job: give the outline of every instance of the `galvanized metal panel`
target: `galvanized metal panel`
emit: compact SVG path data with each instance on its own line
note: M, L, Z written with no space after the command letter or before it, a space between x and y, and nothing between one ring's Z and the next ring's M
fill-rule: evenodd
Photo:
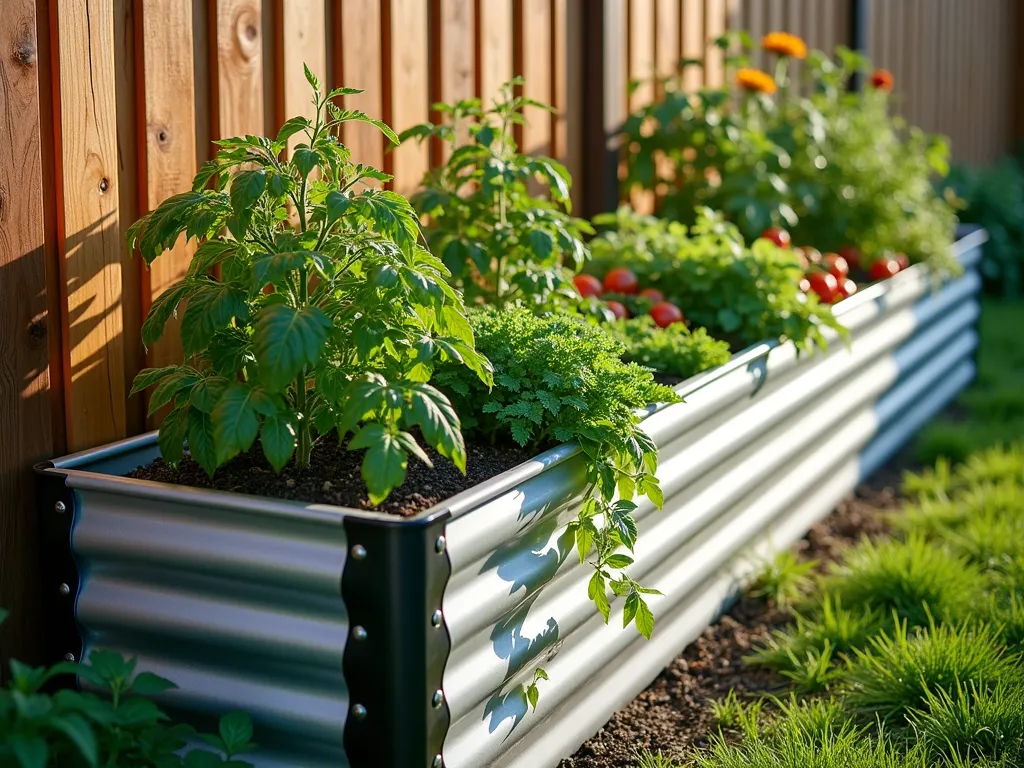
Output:
M853 336L849 349L835 343L827 355L798 356L790 345L763 351L744 365L704 382L684 382L687 403L659 410L644 423L661 451L659 473L666 496L665 509L655 514L648 503L636 511L641 532L630 574L667 594L651 602L660 623L650 644L621 629L621 605L605 627L585 594L590 567L579 565L564 527L576 512L568 497L546 486L546 471L531 478L529 488L506 489L500 501L451 520L447 532L454 570L443 605L454 644L443 684L454 721L444 749L445 764L453 768L498 765L555 765L646 684L681 647L701 631L735 584L734 568L749 541L764 549L781 546L803 534L813 517L823 515L862 478L856 453L869 444L870 462L876 464L884 446L893 446L966 384L972 375L979 280L973 271L937 292L925 271L916 268L836 308ZM537 713L528 713L522 687L537 665L549 671ZM494 549L483 548L480 533L488 525L504 532Z

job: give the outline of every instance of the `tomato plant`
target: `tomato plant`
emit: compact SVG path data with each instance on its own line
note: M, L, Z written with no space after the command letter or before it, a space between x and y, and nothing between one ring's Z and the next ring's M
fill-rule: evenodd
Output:
M583 237L594 232L588 222L571 216L571 176L563 165L552 159L519 153L512 128L525 122L524 111L527 107L550 111L548 106L514 93L524 81L520 77L504 84L491 109L484 109L479 98L434 106L444 120L439 124L423 123L401 133L401 141L438 139L452 147L447 163L426 172L421 190L411 199L418 212L428 218L426 236L432 251L441 257L468 300L494 304L525 303L539 310L573 305L579 298L571 280L589 254ZM551 198L531 192L531 184L541 185Z
M852 295L857 291L857 284L849 278L838 281L838 289L839 293L842 298L847 298Z
M649 300L653 304L659 303L665 300L662 292L656 289L650 288L645 288L639 291L639 296Z
M605 302L607 307L612 313L617 320L628 318L630 314L627 309L621 302L610 300Z
M883 257L872 262L869 268L869 274L872 280L880 281L890 277L896 274L900 271L900 267L897 261L891 258Z
M130 228L126 239L150 263L183 235L200 241L185 276L155 300L141 331L146 345L155 342L180 304L187 302L179 331L188 363L141 371L132 392L155 386L149 398L150 413L169 405L158 439L164 458L173 465L181 460L186 438L191 455L209 473L259 440L268 462L278 471L290 460L306 467L316 439L336 431L340 439L353 432L347 448L365 451L361 470L372 502L377 504L404 480L409 454L430 462L409 428L417 427L427 443L465 472L466 456L458 417L447 398L428 383L435 365L456 360L487 384L491 379L489 363L476 350L461 296L447 283L448 269L421 244L417 214L403 196L366 185L390 177L353 159L338 137L338 128L355 120L377 126L391 142L398 139L386 125L358 111L338 109L332 99L359 91L338 88L325 95L307 68L316 116L289 119L274 139L250 136L220 141L217 156L202 167L190 191L170 198ZM280 159L290 137L304 135L288 160Z
M657 326L665 328L674 323L684 323L684 316L681 310L676 305L665 300L654 305L651 309L649 313Z
M839 295L839 284L835 276L829 272L819 271L815 270L807 275L810 288L824 303L829 304L834 303Z
M845 245L838 250L838 254L845 259L850 269L857 269L861 266L862 260L860 252L855 246L849 245Z
M834 276L840 283L846 278L849 273L850 268L846 260L841 256L835 253L826 253L822 259L822 264L826 270Z
M761 237L770 240L780 247L787 248L791 245L791 237L789 233L780 227L770 227L761 233Z

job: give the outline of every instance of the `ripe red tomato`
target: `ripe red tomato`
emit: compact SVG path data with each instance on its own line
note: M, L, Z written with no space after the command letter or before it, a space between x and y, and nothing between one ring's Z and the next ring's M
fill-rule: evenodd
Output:
M870 266L869 274L872 279L877 281L886 279L896 274L900 271L899 265L895 259L885 258L875 260Z
M657 326L664 328L676 322L684 322L684 316L680 308L671 302L663 301L652 307L649 313Z
M834 276L840 284L845 280L849 272L849 266L845 258L835 253L828 253L823 256L822 264L828 272Z
M597 278L588 274L580 274L575 276L573 281L582 298L600 296L603 291L603 287L601 281Z
M910 266L910 262L908 256L904 253L898 253L895 255L895 259L901 271L906 269Z
M857 284L852 280L849 279L839 280L839 293L842 298L847 298L852 295L857 291Z
M763 231L760 237L771 241L781 248L788 248L791 243L791 236L787 231L779 227L771 227Z
M828 272L820 271L814 271L807 275L811 290L816 293L822 302L831 304L835 301L839 295L839 285L835 276Z
M839 249L838 254L845 259L850 269L857 269L861 263L861 254L858 248L852 245L846 245Z
M606 291L623 294L635 294L638 289L638 280L635 274L629 269L625 267L615 267L607 272L604 278L603 284Z
M640 290L639 295L648 299L652 302L656 304L664 301L664 296L662 292L653 288L647 288Z
M614 315L616 319L625 319L629 317L629 313L625 306L619 302L615 301L607 301L606 305L608 308Z

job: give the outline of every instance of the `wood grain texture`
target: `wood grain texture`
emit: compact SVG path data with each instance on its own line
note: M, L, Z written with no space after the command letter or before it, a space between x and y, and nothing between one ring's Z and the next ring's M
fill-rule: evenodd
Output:
M713 44L714 40L722 35L727 30L727 5L725 0L705 0L704 19L704 39L707 45L705 60L705 84L712 87L721 86L725 81L724 52Z
M682 0L681 27L682 50L684 59L704 61L706 50L704 30L704 0ZM701 66L692 65L685 68L683 74L683 87L688 92L693 92L699 89L704 82L705 75L704 70Z
M215 2L214 9L215 19L213 44L215 48L212 58L215 74L211 83L212 97L214 104L212 139L224 138L249 134L260 135L264 133L265 114L264 109L263 22L262 6L259 0L210 0Z
M376 119L384 116L381 4L378 0L338 0L335 6L335 16L337 23L336 41L332 47L335 52L337 80L333 85L362 89L363 93L345 97L345 108L359 109ZM342 138L352 151L352 158L383 170L385 140L379 131L371 125L353 122L344 127Z
M142 39L145 92L145 144L142 162L145 212L153 210L169 197L189 190L196 170L195 101L193 66L193 27L192 8L189 3L169 3L162 0L144 0L142 7ZM183 234L173 248L160 256L148 269L148 293L143 297L145 309L169 287L183 278L195 249L195 242L186 242ZM148 350L147 363L153 368L183 361L178 319L172 318L159 341Z
M431 51L433 58L434 81L432 85L433 100L449 104L474 97L476 90L476 43L475 3L471 0L438 0L431 7L434 12L432 27ZM437 163L445 163L452 153L452 144L438 143L433 161ZM468 132L463 124L458 131L459 145L468 141ZM433 119L437 121L440 115L434 115Z
M630 91L628 95L629 112L634 112L651 103L655 97L656 64L655 53L655 7L654 0L630 0L628 24L628 55ZM654 211L655 200L654 191L647 189L633 188L628 196L634 209L641 213L650 214ZM647 123L643 128L649 133L652 126Z
M384 86L386 119L395 131L399 132L429 119L429 104L428 79L429 57L427 36L428 16L427 0L384 0L384 24L386 31L387 49L384 56L385 68ZM396 191L405 194L411 193L418 187L429 164L429 145L409 142L389 153L391 172L395 178L392 183Z
M656 68L658 76L656 87L660 94L663 90L662 79L667 78L677 79L676 74L681 55L680 28L680 5L679 0L656 0L655 39L655 48Z
M113 0L88 0L84 2L57 4L55 19L57 23L61 138L57 169L61 193L58 197L58 237L67 294L66 341L69 366L65 371L68 448L77 451L116 440L126 435L122 300L122 272L128 260L120 238L119 221L113 21Z
M476 0L476 7L480 41L478 51L479 64L478 75L478 91L485 104L489 104L496 96L501 85L511 79L513 70L513 0Z
M516 23L521 31L517 44L515 55L516 74L524 77L523 95L546 104L552 104L552 84L550 75L553 61L552 32L552 9L550 0L517 0L516 9L518 16ZM538 155L550 155L552 151L552 121L550 115L535 108L528 108L525 113L527 123L522 129L521 150L527 153Z
M280 36L280 56L281 112L278 116L278 126L291 117L302 115L312 119L315 115L311 88L305 77L304 66L308 67L324 86L327 82L326 14L324 0L278 0L277 31ZM289 139L289 152L299 143L306 140L304 134L297 134Z
M564 164L574 180L571 195L574 208L579 208L582 204L584 178L582 137L583 125L583 70L582 61L584 40L582 15L585 0L554 0L554 32L553 105L557 110L554 126L554 157Z
M0 410L0 518L0 605L11 611L11 617L0 631L0 665L6 674L8 657L31 659L38 644L38 602L33 595L36 568L35 509L33 503L33 463L52 457L48 329L56 320L47 316L43 186L39 94L37 76L38 54L34 0L15 0L6 4L0 18L0 49L9 54L0 58L0 276Z

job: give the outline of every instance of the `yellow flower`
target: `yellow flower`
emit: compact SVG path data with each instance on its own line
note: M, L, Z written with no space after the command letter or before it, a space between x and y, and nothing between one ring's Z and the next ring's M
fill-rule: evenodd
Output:
M807 45L800 37L784 32L772 32L765 35L762 40L762 46L765 50L782 56L803 59L807 56Z
M775 81L769 74L761 70L753 68L740 68L736 74L736 80L738 85L744 89L750 91L757 91L766 94L772 94L776 92L777 88Z

